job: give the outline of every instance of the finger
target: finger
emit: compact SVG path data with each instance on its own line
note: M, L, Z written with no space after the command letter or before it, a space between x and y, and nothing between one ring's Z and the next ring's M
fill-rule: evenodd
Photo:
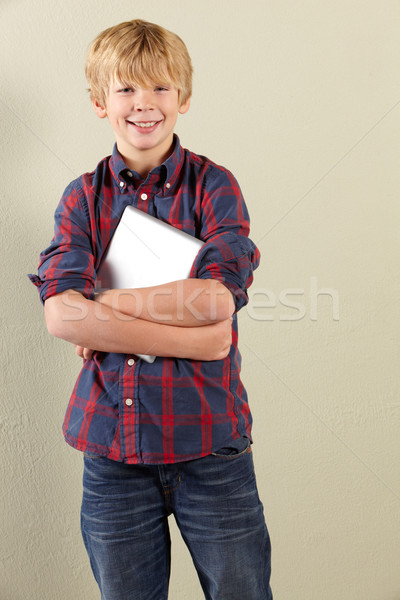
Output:
M78 345L75 345L75 351L78 356L82 358L84 357L84 348Z
M84 348L83 351L83 356L86 360L90 360L91 359L93 354L93 350L88 348Z

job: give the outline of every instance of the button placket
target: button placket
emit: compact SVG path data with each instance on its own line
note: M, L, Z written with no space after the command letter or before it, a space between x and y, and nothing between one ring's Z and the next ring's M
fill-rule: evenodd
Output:
M127 363L129 367L131 367L135 365L136 361L134 358L131 357L127 359ZM125 401L124 400L126 406L131 407L133 404L133 399L131 398L126 398Z

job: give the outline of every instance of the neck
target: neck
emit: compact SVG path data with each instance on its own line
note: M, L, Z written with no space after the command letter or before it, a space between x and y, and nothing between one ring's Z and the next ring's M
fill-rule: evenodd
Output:
M128 168L137 172L144 179L146 179L150 171L156 167L161 165L171 154L173 150L174 143L173 139L168 141L164 148L153 148L146 150L138 150L130 148L127 148L117 142L117 148Z

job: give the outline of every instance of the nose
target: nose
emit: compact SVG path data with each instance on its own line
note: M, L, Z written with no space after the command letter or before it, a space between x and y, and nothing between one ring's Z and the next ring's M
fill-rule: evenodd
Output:
M134 109L139 111L148 110L153 110L153 106L152 102L151 91L146 89L137 89L134 95Z

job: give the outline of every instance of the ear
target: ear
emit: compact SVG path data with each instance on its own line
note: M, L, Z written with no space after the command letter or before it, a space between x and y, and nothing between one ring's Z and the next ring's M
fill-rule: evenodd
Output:
M93 98L91 99L93 108L96 114L99 118L103 118L107 117L107 111L105 107L101 106L101 104L95 99Z
M178 111L180 114L184 114L188 111L190 106L190 102L191 98L190 97L179 107Z

